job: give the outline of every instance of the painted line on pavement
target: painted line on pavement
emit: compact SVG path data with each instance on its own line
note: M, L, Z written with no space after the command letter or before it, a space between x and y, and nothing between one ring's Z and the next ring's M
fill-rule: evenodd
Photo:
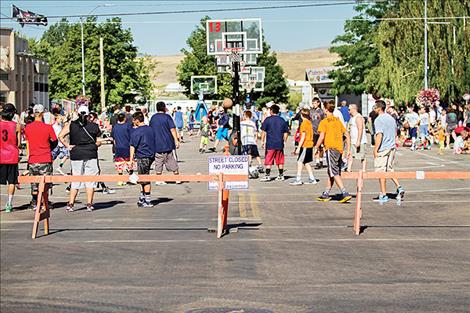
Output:
M245 218L247 213L246 212L246 206L245 197L245 193L240 193L238 194L239 204L239 213L241 218Z

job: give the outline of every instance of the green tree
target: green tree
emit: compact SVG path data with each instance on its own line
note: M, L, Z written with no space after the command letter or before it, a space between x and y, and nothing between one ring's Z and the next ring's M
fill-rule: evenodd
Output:
M100 103L100 75L99 42L102 36L104 45L105 77L105 96L107 105L133 103L137 95L143 101L149 98L153 87L149 77L149 68L142 61L137 58L137 49L133 44L133 38L130 30L122 28L121 18L111 18L104 23L98 24L95 17L90 17L83 23L85 52L86 94L91 97L92 104L96 106ZM82 92L81 53L81 28L79 23L71 24L66 20L62 20L46 31L38 42L31 42L32 52L50 63L50 73L49 77L51 98L74 98Z
M346 93L360 94L366 91L371 91L366 84L365 78L370 71L376 67L379 62L379 53L374 41L380 21L376 19L383 17L388 10L396 5L395 0L390 1L379 1L372 3L360 3L354 8L359 14L352 19L346 21L344 27L345 33L335 38L332 43L334 45L330 48L330 52L337 53L340 58L335 64L340 69L330 72L329 76L334 80L332 92L335 94Z
M424 3L420 1L402 1L397 9L387 13L386 17L390 18L407 16L417 18L413 20L384 20L379 26L375 42L379 52L380 62L372 71L368 73L366 81L371 88L376 89L383 95L391 97L400 102L413 101L420 89L424 88L424 20ZM437 25L435 19L431 19L428 25L428 78L429 86L439 89L443 102L451 101L459 97L470 89L470 66L468 61L470 49L470 27L466 26L464 21L460 19L439 20ZM428 0L428 18L444 16L450 17L470 15L470 1L452 1Z
M189 98L196 99L198 95L191 95L190 90L191 76L200 75L217 75L218 85L218 95L213 96L216 100L226 97L232 98L232 78L230 75L217 73L216 61L214 56L207 55L206 30L206 20L211 19L206 15L193 31L187 41L188 49L182 49L184 57L177 69L177 75L179 83L186 89L185 93ZM277 58L275 53L271 52L268 44L263 41L263 54L258 57L257 66L265 66L265 85L264 92L253 92L253 99L256 99L258 104L263 104L272 100L279 103L287 103L288 97L288 89L286 81L283 76L283 70L281 66L277 64Z

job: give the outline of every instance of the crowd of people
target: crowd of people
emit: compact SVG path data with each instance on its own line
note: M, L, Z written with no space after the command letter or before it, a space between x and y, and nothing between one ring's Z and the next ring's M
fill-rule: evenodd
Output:
M376 101L374 108L367 117L360 114L357 105L341 101L338 108L333 100L322 104L319 98L314 98L311 104L299 107L297 114L282 112L279 106L271 102L263 109L245 106L240 122L242 153L249 156L250 173L265 173L260 182L284 181L285 147L294 123L298 123L293 139L295 147L291 154L297 156L296 177L288 183L293 186L319 183L313 172L326 166L328 176L323 193L316 199L320 201L331 201L330 191L336 183L341 193L339 201L345 202L351 199L341 179L341 171L352 171L354 160L358 160L362 169L365 163L368 146L371 144L375 170L380 172L393 171L396 147L405 146L412 150L430 149L434 144L438 145L440 154L452 147L454 153L470 154L470 105L464 107L454 105L444 108L437 104L421 107L413 106L397 109L389 103L381 100ZM189 137L200 136L199 153L220 152L220 143L236 146L238 141L231 116L227 110L231 105L214 106L196 123L194 110L188 110L184 114L179 106L170 113L164 102L158 102L156 106L157 112L150 117L146 108L116 107L111 114L91 112L88 104L81 104L78 109L67 113L59 106L54 106L50 112L40 104L33 104L24 112L18 115L13 104L4 104L1 108L0 132L1 140L0 184L8 186L8 200L5 206L5 212L11 212L13 196L18 183L18 165L21 155L27 156L28 169L21 175L53 175L52 163L58 159L56 173L66 175L65 164L70 161L70 175L97 175L101 174L98 156L99 147L106 142L112 143L114 165L119 176L127 173L150 174L153 165L157 175L162 175L164 167L175 175L179 174L177 151L186 131ZM75 211L74 205L80 188L86 190L86 210L94 211L94 190L101 185L104 194L116 192L103 183L73 182L65 188L70 193L66 211ZM139 182L141 191L136 204L141 207L151 207L151 183ZM385 179L381 179L378 201L383 203L388 201ZM31 184L31 208L36 209L38 184ZM397 197L402 198L405 191L394 178ZM302 182L302 172L305 167L309 179ZM276 164L278 176L271 178L272 168ZM263 163L258 146L265 151ZM130 183L122 181L117 184L123 186Z

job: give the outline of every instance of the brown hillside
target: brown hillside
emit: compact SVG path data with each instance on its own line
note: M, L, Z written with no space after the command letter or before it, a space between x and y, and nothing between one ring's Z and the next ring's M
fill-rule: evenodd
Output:
M287 78L295 80L304 80L305 76L305 69L314 67L331 66L338 59L337 55L329 53L327 48L316 48L318 49L313 49L291 52L277 52L278 62L284 69ZM183 55L171 55L167 56L153 56L154 60L157 62L156 71L156 77L155 81L158 86L166 85L169 83L177 81L176 76L176 68L179 63L183 59Z

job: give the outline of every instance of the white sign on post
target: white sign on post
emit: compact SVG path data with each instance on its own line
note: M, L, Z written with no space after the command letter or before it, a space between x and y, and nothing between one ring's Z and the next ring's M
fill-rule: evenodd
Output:
M248 155L231 155L229 156L212 156L208 158L209 174L217 174L221 173L226 174L231 174L248 175L249 166L248 165ZM248 180L244 181L225 182L225 189L230 190L248 190ZM209 190L218 190L218 182L209 182Z

